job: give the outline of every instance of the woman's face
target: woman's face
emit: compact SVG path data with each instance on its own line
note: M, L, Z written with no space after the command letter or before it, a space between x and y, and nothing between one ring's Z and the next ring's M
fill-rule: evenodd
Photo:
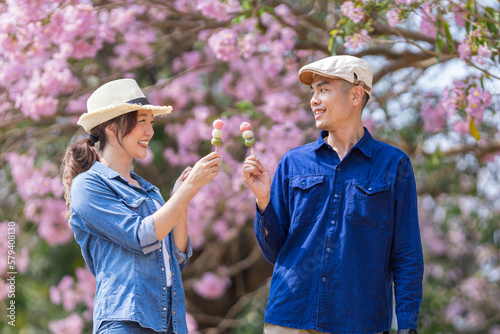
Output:
M122 140L122 145L125 151L130 157L132 159L142 159L146 158L147 154L147 148L150 140L154 134L153 125L154 121L152 111L150 110L138 110L137 113L137 123L131 132L126 136Z

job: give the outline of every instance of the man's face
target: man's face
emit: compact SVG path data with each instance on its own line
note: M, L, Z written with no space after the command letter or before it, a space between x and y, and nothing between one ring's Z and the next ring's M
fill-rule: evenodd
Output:
M341 79L335 79L329 78L319 75L315 75L311 87L311 92L312 96L310 101L311 107L315 117L316 123L316 127L319 129L329 131L334 131L343 127L354 121L354 115L351 103L349 103L349 97L351 90L346 90Z

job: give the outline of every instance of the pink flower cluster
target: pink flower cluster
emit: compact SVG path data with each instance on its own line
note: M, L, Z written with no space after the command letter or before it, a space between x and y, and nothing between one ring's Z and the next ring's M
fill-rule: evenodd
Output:
M397 8L393 8L386 12L386 16L388 21L388 24L392 27L394 27L401 23L401 16L400 18L401 13L401 9Z
M196 320L192 314L186 312L186 321L187 325L188 333L195 334L200 334L200 332L198 330L198 324L196 321Z
M11 167L12 176L18 191L25 203L24 212L26 219L38 224L38 231L40 236L48 243L52 246L64 244L72 240L73 235L64 216L66 209L65 202L61 199L63 192L63 188L58 171L57 166L48 161L44 162L40 167L35 167L36 151L30 150L26 155L19 155L14 152L7 154L7 161Z
M355 33L351 36L346 36L345 39L344 47L353 50L353 51L363 47L367 45L369 42L371 38L368 34L367 30L363 29L360 33Z
M421 10L421 23L420 28L422 33L430 37L435 38L437 34L437 26L436 17L432 14L432 10L430 2L426 2L422 5Z
M37 120L41 117L55 115L58 104L57 95L71 93L79 85L79 81L72 72L68 60L95 56L105 40L105 36L103 28L98 16L88 1L72 1L71 5L56 1L40 0L42 1L9 1L4 7L0 15L0 46L5 52L0 53L0 87L4 87L8 93L8 100L13 102L12 107L19 109L26 116Z
M486 63L485 60L486 59L491 58L492 54L492 52L485 43L484 45L479 45L478 48L477 55L473 56L472 59L473 60L478 64L480 65L484 65Z
M365 14L362 7L358 5L358 6L353 2L349 1L345 1L341 6L340 9L343 15L348 18L355 23L359 23L363 21Z
M63 319L57 321L53 321L49 322L49 330L54 334L82 334L84 326L84 320L76 313L72 313L67 317Z
M153 20L163 20L167 12L159 8L136 5L120 6L107 11L97 11L89 0L63 1L41 0L39 1L10 1L3 5L0 16L0 48L5 51L0 54L0 87L6 88L7 96L6 104L0 108L0 115L11 109L18 109L27 117L37 120L43 117L54 116L59 106L58 97L62 94L70 94L80 87L80 81L76 74L80 69L73 67L74 60L95 57L98 51L102 49L105 43L115 44L114 49L115 56L110 59L111 66L117 71L129 71L148 61L152 61L154 55L152 44L158 41L153 25L136 18L146 15Z
M490 92L479 87L476 78L471 77L462 81L454 81L452 89L446 88L443 92L437 104L434 105L429 99L421 108L421 116L424 122L424 130L428 132L439 132L445 125L447 120L451 121L453 130L459 133L464 134L469 132L469 124L472 118L477 124L483 121L484 111L492 105L493 99Z
M195 292L202 297L206 299L217 299L221 298L224 294L227 288L231 285L231 281L226 277L221 277L211 272L205 272L199 281L195 283L193 287Z
M198 5L197 3L196 9L200 11L204 16L216 19L218 21L226 21L231 19L234 15L242 9L238 1L234 0L226 0L224 1L220 0L198 0Z
M83 268L77 268L75 272L77 280L70 276L64 276L57 286L50 286L50 299L53 304L63 306L66 311L74 311L78 305L82 303L86 306L86 310L84 313L84 318L89 322L92 318L92 313L94 305L94 299L96 287L96 282L94 277L90 272L87 267Z

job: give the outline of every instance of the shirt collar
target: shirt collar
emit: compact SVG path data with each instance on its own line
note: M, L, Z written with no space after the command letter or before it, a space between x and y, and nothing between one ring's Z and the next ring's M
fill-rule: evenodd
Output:
M374 140L368 130L364 127L365 132L362 138L355 144L353 148L357 148L367 157L371 158L373 149L373 144ZM320 148L324 145L328 146L328 144L323 138L328 137L328 131L322 130L317 141L313 143L312 150L316 150Z
M105 177L109 179L113 179L115 178L119 179L126 184L129 185L131 184L126 180L117 172L98 161L95 161L92 167L92 169L98 172ZM133 172L130 172L132 177L137 180L143 190L148 191L152 189L158 190L158 188L145 180L141 177Z

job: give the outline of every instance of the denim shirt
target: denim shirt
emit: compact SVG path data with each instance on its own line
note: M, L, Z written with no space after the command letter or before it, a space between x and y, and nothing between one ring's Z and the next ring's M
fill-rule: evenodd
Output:
M185 298L180 272L185 268L192 253L192 247L190 239L185 255L176 247L173 241L172 232L167 234L172 278L171 294L168 293L161 242L156 237L152 216L156 209L154 200L165 203L157 188L131 171L131 176L140 183L140 188L132 185L113 170L96 161L91 169L78 175L73 181L71 188L70 223L87 265L91 272L95 276L97 284L93 316L95 333L103 321L136 321L142 326L161 332L168 330L168 322L171 318L174 333L187 334L185 311Z
M341 162L335 150L322 139L329 134L323 131L317 141L291 150L282 158L273 179L270 203L262 213L256 212L255 229L256 237L266 259L275 265L265 317L265 322L281 326L339 334L371 334L390 330L392 322L393 284L395 293L398 328L416 329L422 294L423 260L417 212L417 196L413 170L408 156L399 149L375 140L366 129L364 135ZM269 232L266 238L264 228Z

